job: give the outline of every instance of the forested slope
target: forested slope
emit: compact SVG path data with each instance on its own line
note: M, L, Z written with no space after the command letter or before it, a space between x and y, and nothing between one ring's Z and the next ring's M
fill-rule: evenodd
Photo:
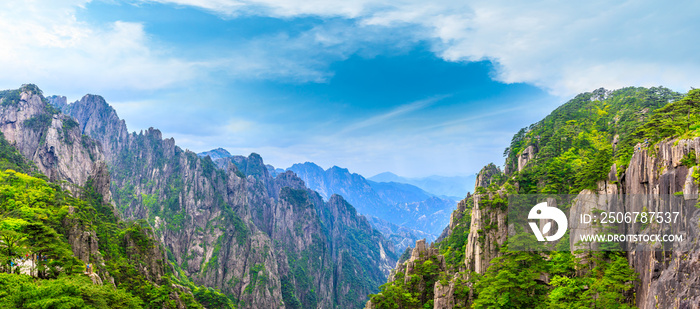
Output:
M624 88L614 91L601 89L579 95L554 111L541 121L518 132L505 152L505 170L501 171L494 165L485 166L478 176L474 195L463 200L453 214L446 236L439 242L428 247L419 243L408 260L397 267L380 293L371 296L366 308L624 308L632 307L649 308L691 307L698 300L694 280L698 261L697 248L674 248L663 254L639 247L630 251L572 252L568 237L554 250L528 252L508 250L508 243L525 239L508 239L507 195L545 194L681 194L690 203L697 201L697 154L699 149L700 91L694 90L685 95L662 88ZM697 215L690 214L690 228L697 228ZM569 209L572 215L578 210L576 204ZM625 205L632 210L634 205Z

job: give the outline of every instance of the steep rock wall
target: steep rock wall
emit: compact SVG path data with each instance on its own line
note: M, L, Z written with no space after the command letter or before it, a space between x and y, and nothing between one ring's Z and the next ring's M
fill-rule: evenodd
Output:
M640 281L636 286L637 304L639 308L699 308L700 299L700 246L696 240L686 247L674 246L672 250L658 251L645 250L640 248L629 252L628 257L631 265L640 275ZM700 137L688 140L673 140L661 142L652 149L648 150L638 144L629 165L622 177L625 194L673 194L681 191L687 203L696 204L698 195L698 186L691 175L697 166L689 168L680 162L688 153L700 154ZM694 235L698 235L698 222L700 222L700 209L693 213L682 214L680 223L674 226L679 231L696 230ZM627 211L640 211L646 206L651 211L656 211L655 205L646 205L642 203L627 203Z

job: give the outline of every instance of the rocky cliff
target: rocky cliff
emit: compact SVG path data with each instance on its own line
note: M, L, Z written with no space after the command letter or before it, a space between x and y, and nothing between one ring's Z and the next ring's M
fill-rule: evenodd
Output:
M697 308L700 302L700 245L696 240L684 247L673 246L672 250L654 251L644 248L638 248L629 252L628 257L631 265L640 275L640 280L636 286L637 304L639 308ZM621 190L627 194L657 194L672 195L678 192L682 192L684 199L694 205L698 200L698 184L692 173L697 173L698 166L682 162L684 158L692 158L691 162L697 162L700 151L700 137L689 139L680 139L663 141L650 149L637 147L626 170L622 175ZM693 213L683 214L684 220L676 226L677 231L696 231L685 235L699 235L700 209ZM627 203L627 211L642 211L640 203ZM649 211L663 211L650 205Z
M623 200L623 193L628 198L624 202L624 210L629 212L656 211L665 211L660 204L634 198L638 196L664 196L681 195L686 204L693 205L697 203L698 195L698 184L693 175L699 167L694 164L683 161L698 162L700 150L700 136L690 139L669 139L649 148L640 144L636 145L628 166L621 173L619 179L616 172L617 167L613 165L607 179L599 182L597 190L585 190L580 193L570 210L569 217L576 217L584 213L592 213L592 209L606 210L612 199ZM628 248L627 256L630 264L639 275L639 280L635 286L637 308L696 308L700 302L699 285L696 279L700 274L700 246L695 240L682 245L676 244L659 251L661 244L643 245ZM699 235L700 209L693 212L681 214L681 220L673 226L674 234L683 234L690 237ZM590 233L590 229L579 231L575 223L571 228L571 249L595 249L585 245L573 243L579 233Z
M477 188L473 197L473 206L471 210L471 220L465 253L465 263L467 271L473 271L479 274L483 274L488 267L491 260L500 255L500 248L506 240L508 235L507 216L506 200L502 198L506 195L505 190L500 190L488 192L484 189L489 187L491 184L498 185L496 178L503 173L494 165L490 164L482 169L477 177ZM456 224L456 222L451 222L451 226Z
M45 219L47 223L56 219L74 256L85 265L92 265L86 273L95 284L109 284L127 290L147 302L151 301L155 304L162 304L163 308L181 308L201 305L193 300L192 289L178 285L168 279L173 272L166 261L166 255L151 230L136 223L121 220L113 205L110 175L100 143L83 134L76 120L54 108L35 85L26 85L18 90L7 90L0 105L0 130L8 143L27 159L33 162L33 170L23 171L35 174L59 185L57 197L66 190L73 195L64 197L54 203L69 203L65 212L58 216ZM159 292L168 294L169 301L151 299L154 286ZM134 289L133 282L139 282L139 290ZM53 97L53 101L60 103L61 98Z
M8 141L19 150L22 155L34 162L39 171L48 177L52 181L64 180L82 187L90 177L99 173L105 167L99 163L104 159L96 143L89 139L83 138L77 123L71 117L58 113L38 92L23 88L20 92L18 100L12 103L4 100L0 108L0 129Z
M177 147L173 139L163 139L160 131L152 128L140 133L129 133L113 109L100 96L88 95L75 103L62 104L59 96L52 99L64 112L76 118L82 132L98 141L104 149L105 158L111 170L111 191L118 208L126 218L145 219L155 228L157 236L166 248L169 259L196 283L220 289L242 308L349 308L362 306L368 294L381 284L396 260L393 244L382 237L353 207L338 196L330 196L327 203L316 193L307 189L303 181L290 172L271 177L259 154L235 158L236 162L217 167L210 157L199 158L195 153Z

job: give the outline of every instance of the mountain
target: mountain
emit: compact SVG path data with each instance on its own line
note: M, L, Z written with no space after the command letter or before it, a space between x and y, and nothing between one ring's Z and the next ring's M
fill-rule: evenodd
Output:
M212 161L216 161L218 159L230 157L232 156L228 151L222 148L217 148L207 152L199 153L198 156L203 157L209 156Z
M408 178L399 176L390 172L384 172L368 178L368 180L379 182L394 182L408 184L415 186L434 195L458 200L463 198L469 192L473 189L476 177L476 175L447 177L443 176L431 176L420 178Z
M276 177L276 176L284 173L286 171L280 168L276 168L273 166L268 164L267 163L266 168L271 177Z
M501 170L493 164L485 166L477 176L474 193L461 201L451 217L450 223L438 242L429 245L421 241L397 266L380 292L372 296L365 308L492 308L501 307L524 308L546 307L559 308L693 308L700 300L696 289L700 246L695 240L682 243L638 243L624 251L593 251L573 252L580 246L574 241L577 231L571 229L568 241L560 242L555 251L513 251L508 244L518 244L523 238L510 238L506 198L536 194L575 194L575 202L567 208L568 216L576 218L589 209L609 210L605 199L588 198L592 196L620 200L629 212L662 211L663 203L651 203L645 206L625 196L654 195L678 196L691 206L679 224L668 227L670 232L697 236L700 211L694 207L698 199L700 137L700 90L691 90L686 96L664 88L629 88L612 91L601 89L578 95L539 122L516 133L506 151L505 169ZM651 232L653 227L642 225L642 233Z
M327 172L311 162L304 164L296 165L296 174L301 176L302 180L326 200L334 194L340 195L347 199L361 214L366 215L375 229L382 232L383 236L393 242L397 251L401 251L420 238L435 239L436 234L398 225L389 221L376 216L377 210L381 210L385 205L388 198L397 198L410 204L432 197L418 188L397 183L386 186L381 184L366 181L363 177L357 174L351 174L345 169L334 167L329 171L334 175L340 175L340 178L330 179L324 177L307 177L311 175L319 176ZM236 155L231 155L224 151L213 150L206 152L199 153L198 156L205 157L213 153L223 154L214 161L218 168L226 170L229 165L233 165L244 174L258 178L262 176L263 166L250 166L247 157ZM284 173L284 170L265 164L265 168L271 177ZM408 194L412 196L418 195L420 199L400 198L401 194ZM382 195L375 191L373 186L378 186ZM405 189L403 190L391 190L393 186ZM326 180L332 182L330 186L325 185ZM413 205L419 209L426 208L419 205ZM434 225L438 226L444 222L438 221ZM431 207L439 207L443 205L431 205ZM384 219L387 215L382 215Z
M331 196L326 202L291 172L271 177L261 157L256 154L234 157L236 164L229 164L218 170L210 157L201 158L194 153L178 148L173 139L163 139L160 132L152 128L140 133L128 133L124 124L109 105L100 96L88 95L64 109L79 122L83 132L99 141L105 149L106 159L112 171L112 192L119 210L128 218L143 219L153 226L157 235L168 251L169 260L182 269L181 274L196 283L219 289L242 308L266 308L359 307L384 278L396 259L392 243L386 240L340 196Z
M415 186L407 184L395 182L377 182L367 180L368 183L384 202L390 205L404 203L412 203L418 201L423 201L433 197L434 196Z
M31 159L45 178L75 192L82 192L81 188L95 188L95 193L85 194L87 200L105 203L93 207L105 215L89 222L93 212L86 210L87 219L81 214L78 221L83 227L67 233L67 242L73 246L73 255L95 264L101 282L107 282L140 297L148 307L179 308L200 306L222 308L357 308L366 302L368 294L376 290L397 260L394 246L346 201L338 195L331 195L326 201L291 172L282 173L273 178L259 154L236 158L243 168L230 164L224 169L217 169L210 155L202 158L192 152L176 147L174 139L163 139L160 131L152 128L138 133L129 133L124 122L100 95L86 95L81 100L68 104L65 97L54 96L47 98L35 86L3 93L0 128L11 144L25 157ZM8 166L20 166L12 155L4 164ZM71 207L58 207L60 216L71 213ZM120 223L118 216L139 224ZM95 250L103 250L104 265ZM80 203L66 200L73 207L79 207Z
M375 217L399 226L420 231L420 234L428 234L427 240L433 240L440 234L449 221L449 214L454 208L456 201L436 197L414 186L395 182L381 183L366 180L362 175L351 173L347 169L334 166L326 170L311 162L301 164L295 164L286 170L292 171L300 177L306 183L324 197L333 194L341 195L357 208L359 212L369 216ZM394 236L384 235L391 239L398 239ZM385 226L378 230L387 230Z
M378 217L368 216L367 218L372 226L381 233L387 239L393 242L397 252L403 252L417 241L423 239L433 239L434 235L425 233L421 231L400 226L379 218Z
M0 308L79 307L104 308L140 308L145 305L161 308L233 308L233 303L220 292L180 279L175 270L167 261L165 248L159 243L150 226L141 221L124 220L119 217L111 197L109 172L99 143L81 133L78 123L70 117L62 114L47 102L38 87L24 84L21 89L0 91L0 191L2 195L0 202L0 229L2 268L0 276Z

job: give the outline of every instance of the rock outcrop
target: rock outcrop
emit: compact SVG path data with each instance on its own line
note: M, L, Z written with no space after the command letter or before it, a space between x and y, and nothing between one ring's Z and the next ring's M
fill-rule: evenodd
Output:
M496 198L499 193L488 193L488 195L480 195L478 194L474 196L474 207L472 210L472 221L465 251L465 264L468 269L480 274L484 273L490 264L490 261L501 254L499 249L507 239L508 233L508 228L506 222L507 216L507 212L499 208L494 208L490 206L484 206L483 200Z
M98 162L104 159L97 144L88 139L84 139L75 121L69 116L54 113L51 107L41 95L28 91L22 91L18 104L1 104L0 109L0 128L6 139L18 149L23 156L34 162L39 172L45 175L52 181L64 180L68 183L83 186L91 176L98 174L103 167Z
M608 206L614 203L624 203L620 211L632 212L653 211L664 211L660 204L646 198L650 196L671 196L681 194L687 205L694 205L698 198L698 185L693 175L698 166L687 167L681 162L686 157L700 154L700 137L687 140L669 140L661 142L649 149L643 144L636 145L630 162L618 180L617 175L617 166L613 165L606 181L599 181L597 191L584 190L578 195L576 203L570 209L569 217L577 218L580 214L591 213L593 208L606 212ZM641 309L662 308L697 308L700 301L700 283L697 279L700 275L700 246L697 241L690 241L681 246L677 244L665 249L653 247L646 245L627 248L629 263L641 277L635 286L637 305ZM683 213L679 222L672 227L676 233L697 237L700 233L700 209L689 213ZM580 230L576 220L570 220L571 249L597 249L581 243L574 243L581 233L591 234L591 230ZM685 207L691 210L695 207Z
M442 234L435 241L437 244L443 240L447 237L451 235L453 230L455 229L457 225L465 215L465 211L467 210L467 201L473 196L469 192L466 197L458 203L456 209L451 213L449 225L444 229Z
M468 270L483 274L490 264L491 260L500 255L499 248L504 243L508 236L507 217L507 212L505 207L498 203L493 203L493 199L499 199L506 195L504 191L481 193L476 189L477 193L473 197L473 206L471 214L471 223L465 251L465 264ZM501 173L492 163L482 169L477 177L477 185L485 188L495 181L495 177Z
M477 175L475 186L476 188L480 187L484 188L488 188L490 184L496 181L495 177L503 174L498 167L494 163L490 163L483 168Z
M534 145L530 145L522 151L522 153L517 156L517 165L518 163L517 171L522 171L528 163L531 160L535 158L536 152Z

